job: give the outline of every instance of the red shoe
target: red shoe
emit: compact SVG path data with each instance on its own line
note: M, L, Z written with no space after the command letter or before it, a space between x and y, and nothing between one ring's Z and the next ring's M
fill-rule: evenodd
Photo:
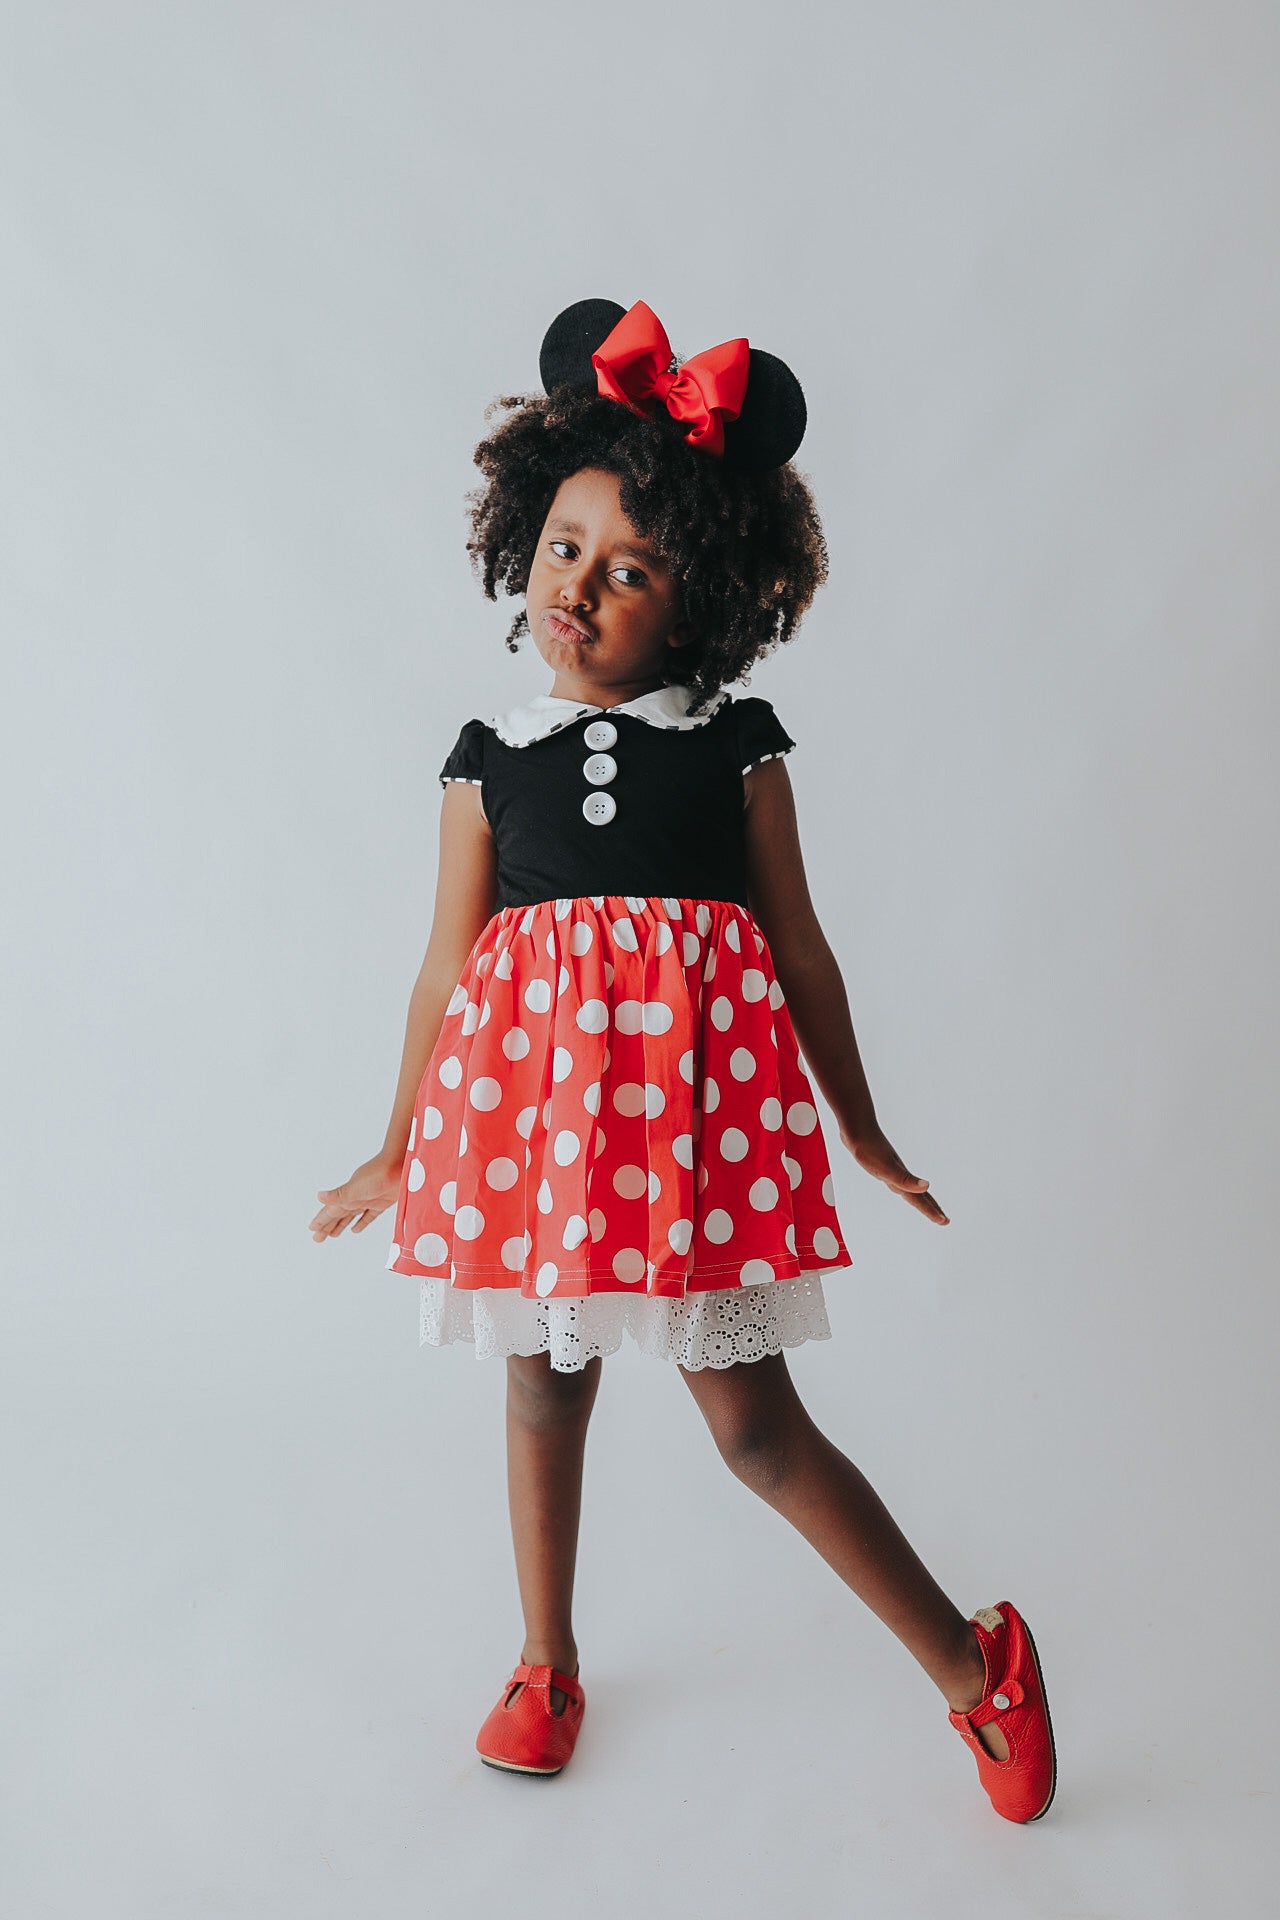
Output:
M573 1752L584 1713L585 1695L579 1680L547 1665L533 1665L517 1663L500 1699L485 1720L475 1742L483 1763L500 1769L546 1775L558 1773ZM550 1700L550 1687L560 1688L568 1698L562 1713L554 1713ZM520 1681L524 1683L513 1696L512 1690Z
M1038 1656L1029 1629L1015 1608L1006 1600L994 1608L981 1608L971 1619L984 1655L985 1678L982 1702L969 1713L949 1712L949 1719L976 1756L980 1779L996 1812L1012 1822L1026 1823L1039 1818L1049 1809L1056 1787L1056 1753ZM994 1723L1007 1741L1008 1758L998 1762L983 1744L974 1729Z

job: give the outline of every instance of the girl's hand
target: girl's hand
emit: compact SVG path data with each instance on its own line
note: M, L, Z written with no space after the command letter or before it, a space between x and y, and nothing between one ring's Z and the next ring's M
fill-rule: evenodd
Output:
M841 1135L843 1143L867 1172L883 1180L919 1211L937 1224L949 1224L949 1218L926 1190L929 1184L926 1179L911 1174L883 1132L876 1128L857 1136Z
M336 1189L318 1191L317 1197L325 1203L310 1222L310 1230L316 1242L339 1235L354 1221L354 1232L360 1232L398 1199L403 1163L383 1153L374 1157L358 1168L348 1180Z

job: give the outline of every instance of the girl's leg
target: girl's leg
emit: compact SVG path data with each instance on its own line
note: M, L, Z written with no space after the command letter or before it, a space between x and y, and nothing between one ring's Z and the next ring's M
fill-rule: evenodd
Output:
M720 1369L681 1370L722 1456L735 1475L793 1524L919 1661L955 1711L971 1711L983 1697L983 1655L973 1628L928 1572L861 1471L815 1426L799 1398L782 1353ZM979 1735L997 1759L1007 1758L1007 1744L998 1729L983 1726Z
M527 1664L548 1664L572 1676L577 1672L578 1657L571 1619L586 1432L599 1385L603 1361L597 1355L579 1372L554 1371L545 1352L531 1356L508 1355L506 1413L509 1503L519 1588L526 1632L521 1658ZM567 1699L561 1688L551 1687L552 1711L562 1712Z

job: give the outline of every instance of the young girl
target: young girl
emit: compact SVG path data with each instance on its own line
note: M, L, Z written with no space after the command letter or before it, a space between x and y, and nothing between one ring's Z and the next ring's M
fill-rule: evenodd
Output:
M739 338L679 364L650 308L584 300L561 313L543 340L543 394L501 399L507 416L475 453L486 483L471 495L472 551L490 599L499 587L526 600L506 644L528 631L553 676L550 690L487 721L468 719L445 763L434 926L410 1006L401 1074L384 1148L338 1188L324 1191L310 1230L319 1242L396 1209L388 1268L421 1279L422 1339L506 1356L510 1511L526 1635L518 1662L475 1741L486 1764L526 1774L556 1774L572 1753L586 1706L571 1615L585 1437L603 1360L623 1338L677 1365L731 1470L796 1527L910 1651L941 1691L996 1811L1017 1823L1040 1818L1054 1797L1056 1762L1038 1655L1022 1617L1008 1601L964 1617L923 1566L868 1482L806 1414L782 1349L829 1335L821 1274L850 1266L807 1063L856 1162L936 1225L948 1217L880 1130L859 1056L841 975L810 902L784 755L795 745L766 700L726 691L794 630L826 574L826 548L810 491L791 463L807 424L803 393L786 364Z

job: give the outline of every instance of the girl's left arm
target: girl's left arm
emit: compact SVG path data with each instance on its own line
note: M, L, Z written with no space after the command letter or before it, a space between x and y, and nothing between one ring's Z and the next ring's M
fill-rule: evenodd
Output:
M841 1140L867 1172L883 1180L934 1223L948 1224L948 1217L928 1192L928 1180L910 1173L880 1128L856 1041L843 976L818 920L808 888L790 779L781 756L756 765L745 778L745 821L749 904L767 941L799 1045L812 1074L837 1119Z

